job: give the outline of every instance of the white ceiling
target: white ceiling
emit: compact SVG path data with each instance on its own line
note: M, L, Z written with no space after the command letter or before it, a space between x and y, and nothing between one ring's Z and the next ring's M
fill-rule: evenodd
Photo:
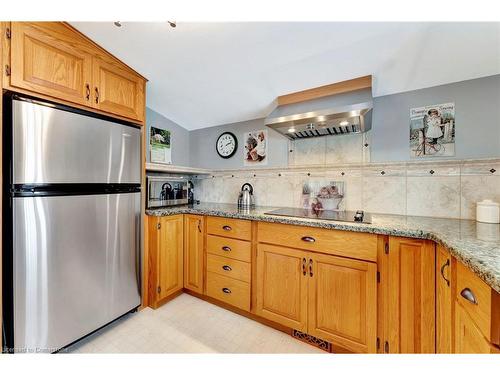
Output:
M500 73L500 23L292 23L178 23L174 30L166 23L124 23L120 29L111 22L71 22L75 27L148 78L147 105L189 130L264 117L274 108L276 96L288 93L370 74L374 77L373 96L380 96Z

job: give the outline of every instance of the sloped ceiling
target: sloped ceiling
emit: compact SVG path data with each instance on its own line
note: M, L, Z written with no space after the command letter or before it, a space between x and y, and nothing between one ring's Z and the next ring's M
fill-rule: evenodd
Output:
M373 96L379 96L496 74L500 74L500 23L292 23L178 23L175 29L164 23L123 23L119 29L111 22L73 22L72 25L148 78L147 105L189 130L264 117L274 108L276 96L288 93L370 74L374 76Z

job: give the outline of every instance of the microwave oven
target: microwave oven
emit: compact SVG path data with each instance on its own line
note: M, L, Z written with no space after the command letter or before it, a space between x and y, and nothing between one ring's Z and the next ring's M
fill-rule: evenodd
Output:
M153 176L149 175L147 178L147 185L146 208L148 209L172 206L186 204L188 203L188 180L182 177L160 176Z

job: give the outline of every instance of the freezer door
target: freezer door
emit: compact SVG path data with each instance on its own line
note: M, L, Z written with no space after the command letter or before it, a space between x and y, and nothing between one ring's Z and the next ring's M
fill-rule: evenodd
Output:
M13 222L14 226L13 249L14 317L14 347L17 352L31 351L51 352L67 345L136 307L140 304L140 248L139 244L140 230L140 193L126 194L21 198L13 198Z
M70 112L52 107L21 100L14 99L12 103L13 127L13 184L55 183L141 183L141 136L138 128Z

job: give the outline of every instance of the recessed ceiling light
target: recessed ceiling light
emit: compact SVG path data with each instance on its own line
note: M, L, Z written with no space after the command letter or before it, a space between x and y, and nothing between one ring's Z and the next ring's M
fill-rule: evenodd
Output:
M293 128L290 128L289 127L288 132L292 133L296 131L296 129L292 127Z
M338 124L341 126L345 126L349 125L349 122L345 120L343 121L342 121Z
M120 21L116 21L115 23L114 21L114 25L117 27L121 27L122 25Z

